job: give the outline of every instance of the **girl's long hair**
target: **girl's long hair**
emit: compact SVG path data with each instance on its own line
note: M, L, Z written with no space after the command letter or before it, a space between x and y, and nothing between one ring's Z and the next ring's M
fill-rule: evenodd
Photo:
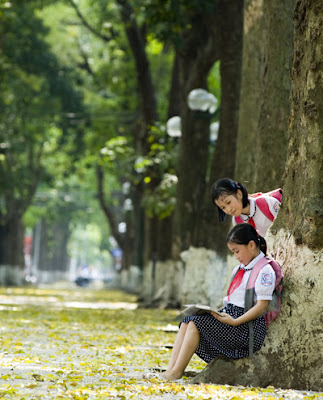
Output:
M241 182L236 182L229 178L224 178L217 181L213 184L211 191L213 204L215 204L215 201L219 199L220 197L225 196L232 195L237 196L238 190L241 190L243 196L242 199L242 205L244 209L248 204L248 193L246 188ZM221 222L225 221L226 213L217 206L219 215L219 221Z
M254 241L257 247L266 255L267 251L267 245L265 239L261 236L260 236L252 225L246 223L242 223L235 226L230 230L227 236L226 242L231 243L243 245L247 245L250 241Z

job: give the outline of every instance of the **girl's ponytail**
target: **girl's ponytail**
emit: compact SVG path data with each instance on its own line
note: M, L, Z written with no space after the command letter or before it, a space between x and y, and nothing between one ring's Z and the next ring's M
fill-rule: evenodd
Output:
M265 239L257 233L256 229L251 225L246 223L242 223L235 226L231 229L227 236L226 243L233 243L237 244L246 245L251 241L254 241L257 247L266 255L267 251L267 245Z
M262 236L258 235L259 245L260 250L266 255L267 251L267 245L265 240Z

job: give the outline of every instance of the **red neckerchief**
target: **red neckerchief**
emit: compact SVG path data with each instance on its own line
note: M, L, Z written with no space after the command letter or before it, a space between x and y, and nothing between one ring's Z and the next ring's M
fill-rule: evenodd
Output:
M240 285L246 269L240 268L239 269L235 276L231 282L229 287L227 291L228 298L228 302L230 300L230 296Z

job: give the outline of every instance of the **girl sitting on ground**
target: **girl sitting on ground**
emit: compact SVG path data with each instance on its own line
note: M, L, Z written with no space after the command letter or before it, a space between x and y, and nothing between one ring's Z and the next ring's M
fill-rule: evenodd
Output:
M185 369L194 353L208 363L218 356L223 356L233 359L243 358L249 355L249 335L248 322L253 320L254 339L253 352L259 351L263 343L266 335L266 325L264 316L275 287L275 273L272 267L267 263L261 270L255 283L255 293L254 306L245 313L245 293L249 276L253 267L265 256L267 249L265 239L259 235L250 224L239 224L230 231L227 237L227 244L240 264L233 272L233 279L223 300L224 308L221 309L222 317L215 313L200 315L186 316L181 323L180 327L166 371L161 374L162 378L173 381L181 378L184 373Z

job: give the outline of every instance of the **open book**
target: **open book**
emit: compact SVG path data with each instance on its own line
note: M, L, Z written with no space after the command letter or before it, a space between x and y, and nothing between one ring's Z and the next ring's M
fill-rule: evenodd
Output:
M217 310L209 306L200 304L192 304L190 305L184 305L186 308L183 310L182 310L181 314L185 316L196 315L200 315L207 314L213 312L220 316L223 316L223 314Z

